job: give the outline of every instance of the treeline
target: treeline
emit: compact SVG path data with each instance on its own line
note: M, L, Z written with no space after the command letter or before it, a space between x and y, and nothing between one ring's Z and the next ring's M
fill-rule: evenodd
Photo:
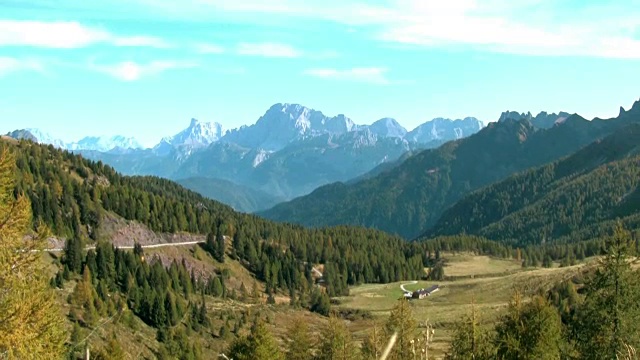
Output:
M347 286L365 282L386 282L418 278L423 274L422 250L420 246L406 243L403 239L374 230L346 227L307 230L299 226L279 224L250 215L235 212L229 207L196 194L171 181L154 177L124 177L100 162L89 161L71 153L21 140L17 145L8 144L16 152L17 174L16 194L26 194L31 201L34 225L41 222L49 226L56 235L67 238L94 240L101 239L101 226L107 212L114 213L128 220L135 220L158 232L188 232L196 234L217 234L219 227L224 234L233 238L233 254L267 284L269 292L280 288L286 292L304 291L302 278L308 278L304 264L323 263L327 269L325 279L331 296L348 293Z
M442 236L421 241L426 255L425 264L436 251L455 252L469 252L479 255L485 255L494 257L521 261L523 267L551 267L554 262L559 262L564 266L570 266L589 257L604 255L606 238L602 237L591 240L576 243L558 244L531 245L523 247L514 247L510 245L472 235L457 235L455 236ZM640 251L639 233L635 231L629 233L636 247Z

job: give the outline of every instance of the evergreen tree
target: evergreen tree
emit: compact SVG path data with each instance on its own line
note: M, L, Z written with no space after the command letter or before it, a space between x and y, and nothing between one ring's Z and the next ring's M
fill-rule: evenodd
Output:
M471 314L458 323L454 331L453 337L450 345L450 349L445 358L447 360L489 360L495 358L495 352L489 334L481 327L478 313L474 304L472 304Z
M287 360L307 360L313 358L314 346L312 338L307 324L303 321L297 321L289 330L286 338L287 340L287 344L285 358Z
M225 241L220 225L217 230L215 241L214 256L216 260L222 263L224 263L225 259Z
M205 248L215 259L215 252L216 246L215 242L216 240L215 233L210 231L207 235L205 243Z
M385 345L385 334L382 328L377 324L379 323L374 323L369 331L368 337L363 341L361 350L363 359L366 360L378 360L382 354L383 348Z
M340 319L334 316L330 316L328 323L322 331L321 333L316 360L347 360L358 359L359 355L358 350L351 337L351 335L344 322Z
M283 355L280 351L276 342L262 320L258 319L252 328L251 333L248 337L238 338L232 343L228 352L229 357L235 360L279 360L283 359Z
M329 296L326 293L315 287L314 287L312 291L310 309L312 311L325 316L329 315L331 309L330 300Z
M389 338L395 333L397 333L397 339L394 347L388 359L393 360L397 360L410 358L413 354L412 353L411 341L414 340L416 329L416 325L410 306L409 301L404 298L400 298L392 310L390 315L385 325L385 329Z
M67 265L70 271L77 273L79 273L82 268L83 258L83 246L82 242L80 238L76 236L69 238L65 241L65 245L63 257L63 264Z
M556 310L548 304L544 298L537 296L529 303L524 306L519 293L515 293L509 306L508 313L504 315L496 326L496 336L495 341L497 357L502 359L547 360L559 359L563 348L562 337L562 326L560 316Z
M7 148L0 146L0 220L0 287L0 358L12 359L62 358L64 351L64 342L67 336L64 326L64 320L55 302L53 291L48 284L50 275L46 266L41 260L41 252L30 250L40 250L44 248L45 240L44 232L32 240L25 241L24 237L31 225L31 205L25 196L14 197L14 185L15 163L14 157Z
M637 273L632 271L628 259L632 246L629 232L625 230L618 224L612 237L607 240L605 257L600 261L600 266L585 285L585 301L578 309L574 326L574 333L577 339L578 349L584 359L594 359L615 358L619 352L624 351L626 344L637 349L640 345L640 304L637 300L640 293Z

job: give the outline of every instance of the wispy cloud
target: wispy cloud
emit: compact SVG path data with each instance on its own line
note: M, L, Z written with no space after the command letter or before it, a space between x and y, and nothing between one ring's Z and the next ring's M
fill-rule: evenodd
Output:
M267 14L300 20L317 19L339 23L362 32L368 32L372 38L385 42L408 44L424 47L466 46L480 51L549 56L578 56L640 59L640 9L637 5L637 0L622 0L608 4L592 2L573 2L570 7L555 0L524 0L520 1L500 0L390 0L369 4L362 0L328 0L322 4L301 0L275 0L268 3L256 0L239 1L229 0L196 0L200 10L206 12L207 7L230 14L252 14L256 16Z
M44 66L40 61L32 59L19 59L11 57L0 57L0 76L6 75L10 73L21 71L29 71L44 72Z
M385 76L387 69L379 67L357 67L343 70L331 68L319 68L304 70L304 74L315 77L351 81L370 83L383 85L387 85L391 83Z
M264 43L240 43L237 47L237 53L241 55L251 56L272 57L294 58L302 56L302 52L301 52L290 45L278 43L266 42Z
M90 64L90 69L107 74L120 80L125 81L135 81L145 77L155 75L169 70L178 69L191 68L197 65L193 63L173 61L154 61L145 64L141 64L131 61L126 61L110 65L104 65Z
M169 46L164 40L149 36L117 36L103 29L89 27L76 22L50 22L32 21L0 20L0 46L24 46L67 49L84 47L100 43L106 43L118 46L145 47L153 47L160 48Z

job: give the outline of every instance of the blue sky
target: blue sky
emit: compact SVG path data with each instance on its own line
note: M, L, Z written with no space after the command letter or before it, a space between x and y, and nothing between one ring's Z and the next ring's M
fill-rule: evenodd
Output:
M171 135L186 127L193 116L203 121L218 121L228 129L255 122L271 104L281 102L300 103L332 115L344 113L360 125L391 116L410 129L431 118L475 116L486 122L495 121L503 110L563 112L576 112L588 118L617 116L619 106L629 107L640 94L640 0L454 0L444 1L422 0L142 0L0 0L0 132L34 126L65 140L75 140L85 135L133 135L149 147L164 136Z

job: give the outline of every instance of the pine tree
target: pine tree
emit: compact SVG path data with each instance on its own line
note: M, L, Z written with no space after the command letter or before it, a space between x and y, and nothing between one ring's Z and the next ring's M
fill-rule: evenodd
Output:
M358 359L359 355L358 350L351 337L351 335L344 322L340 319L334 316L331 316L327 324L321 333L316 360L349 360Z
M225 241L220 225L217 230L215 241L214 256L219 262L224 263L225 259Z
M411 341L415 339L416 325L408 300L404 298L400 298L391 312L390 316L384 326L389 338L392 334L397 333L397 339L394 347L390 355L389 359L406 359L412 356L412 350Z
M32 240L25 241L24 237L31 224L31 206L26 198L21 195L15 198L13 194L15 183L14 177L15 171L14 157L7 148L0 148L0 358L11 359L62 358L64 351L64 342L67 336L64 327L64 321L55 302L53 291L48 285L49 277L48 270L40 258L42 252L32 251L44 248L45 239L44 232Z
M79 273L82 268L83 257L83 246L82 242L80 238L75 236L70 238L65 241L65 245L63 257L63 264L67 265L70 271L77 273Z
M286 360L307 360L313 358L314 348L313 342L307 323L303 321L297 321L289 330L286 338L287 340L287 345L285 357Z
M637 273L633 272L628 261L628 257L632 246L629 232L623 229L622 225L618 223L612 237L606 240L606 253L594 275L585 283L585 302L577 309L576 322L573 327L578 349L584 359L594 359L615 358L618 352L625 350L624 346L628 345L637 349L640 345L640 339L637 335L640 331L640 305L637 300L640 293Z
M215 259L215 251L216 247L215 242L216 237L214 232L208 232L207 235L205 243L205 248Z

